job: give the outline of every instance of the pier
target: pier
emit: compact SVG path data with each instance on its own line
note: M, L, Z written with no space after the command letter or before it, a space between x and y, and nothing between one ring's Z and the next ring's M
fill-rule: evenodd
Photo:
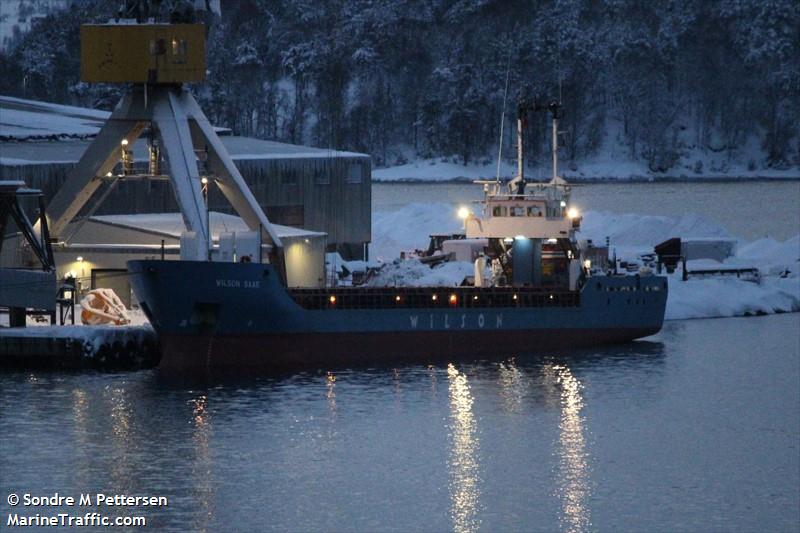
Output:
M160 355L156 334L150 326L46 326L19 328L0 328L0 370L27 370L40 369L63 370L134 370L154 367L159 363Z

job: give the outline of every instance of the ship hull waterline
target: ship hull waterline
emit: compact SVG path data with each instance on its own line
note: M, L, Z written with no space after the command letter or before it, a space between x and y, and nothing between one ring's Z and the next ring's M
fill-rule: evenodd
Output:
M666 279L654 276L592 277L581 292L579 305L563 307L528 307L361 309L306 309L297 304L281 284L271 265L146 260L129 262L130 279L137 298L159 336L162 353L160 369L216 368L225 369L253 368L308 369L393 362L421 362L468 356L508 356L543 353L625 342L653 335L662 328L667 294ZM446 293L447 288L430 289Z

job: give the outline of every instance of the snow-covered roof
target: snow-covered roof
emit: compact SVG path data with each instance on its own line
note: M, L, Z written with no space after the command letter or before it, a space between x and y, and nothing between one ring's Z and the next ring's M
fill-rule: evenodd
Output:
M235 160L270 159L304 159L308 158L369 157L368 155L359 153L312 147L238 136L231 136L222 138L225 145L231 156Z
M87 138L95 136L111 113L107 111L24 99L0 95L0 140L24 140L66 138ZM215 127L217 134L230 133L230 129Z
M179 238L182 232L186 231L181 213L157 213L150 214L112 215L93 216L89 220L104 224L155 233L170 237ZM209 219L211 227L212 239L218 239L221 233L250 231L243 220L239 216L216 212L209 212ZM273 224L279 238L306 237L321 237L327 234L283 225Z
M54 136L86 137L95 135L99 130L110 113L91 109L40 102L4 96L0 96L0 138L26 139L33 138L46 138Z
M0 165L14 166L36 164L69 163L77 162L110 114L106 111L48 103L5 96L0 96L0 141L13 141L3 143L0 152ZM369 158L366 154L311 147L231 135L230 129L214 127L233 160L283 159ZM133 145L134 157L138 160L147 160L148 154L144 140L140 139Z

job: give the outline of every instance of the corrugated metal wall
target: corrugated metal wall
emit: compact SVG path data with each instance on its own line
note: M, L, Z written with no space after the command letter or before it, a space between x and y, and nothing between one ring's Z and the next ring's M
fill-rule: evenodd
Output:
M364 243L371 241L371 162L368 156L347 156L335 157L236 159L236 164L257 199L273 222L327 233L329 248L340 250L347 259L359 255ZM95 214L127 214L157 212L174 212L178 210L170 184L166 182L120 183ZM74 164L59 161L32 165L0 165L0 179L23 179L30 187L42 189L48 202L64 182ZM210 209L218 211L232 212L227 202L218 190L212 187L209 200ZM103 188L95 195L102 195Z

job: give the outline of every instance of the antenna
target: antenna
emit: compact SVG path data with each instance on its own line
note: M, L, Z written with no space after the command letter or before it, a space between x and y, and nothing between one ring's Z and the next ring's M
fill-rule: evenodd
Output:
M510 73L511 48L509 48L505 86L504 93L503 104L501 112L501 119L499 140L499 144L497 165L496 182L499 183L500 179L500 169L502 157L504 122L508 90Z
M557 63L558 85L558 103L561 104L563 103L562 92L562 79L561 58L560 54L561 48L561 35L559 31L558 35L557 48Z

